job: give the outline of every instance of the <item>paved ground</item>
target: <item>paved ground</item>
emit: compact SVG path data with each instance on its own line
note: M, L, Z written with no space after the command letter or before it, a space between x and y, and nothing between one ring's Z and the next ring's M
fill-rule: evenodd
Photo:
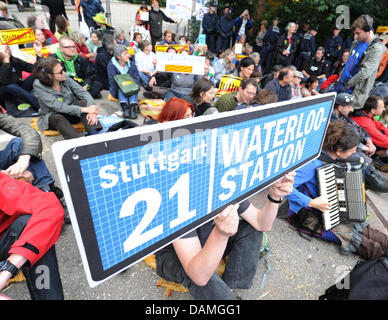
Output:
M270 248L270 255L267 259L270 270L265 279L264 285L261 289L264 273L267 269L265 262L261 260L252 288L248 290L236 290L243 299L256 300L316 300L331 285L341 278L344 270L352 268L359 259L357 256L344 256L339 253L337 246L317 239L310 241L305 240L289 227L287 221L280 219L276 219L273 229L269 234ZM86 280L80 256L71 225L66 225L63 230L56 246L62 280L66 299L79 300L109 300L113 299L122 300L191 300L190 294L174 293L172 298L168 298L162 288L156 288L155 284L159 278L154 271L143 262L139 262L122 273L94 288L90 288ZM371 214L371 224L381 230L387 231L383 224L388 221L384 208L387 196L368 192L368 201ZM59 141L61 137L50 137L42 136L44 147L43 157L47 165L57 181L59 181L51 152L51 146L55 141ZM25 282L13 284L3 292L16 300L30 299ZM119 106L115 103L107 100L107 92L103 91L103 98L97 101L101 108L103 114L111 114L119 111ZM9 137L0 131L0 148ZM29 124L30 118L24 118L20 120ZM261 202L256 198L251 200L256 203ZM138 124L143 120L138 118Z

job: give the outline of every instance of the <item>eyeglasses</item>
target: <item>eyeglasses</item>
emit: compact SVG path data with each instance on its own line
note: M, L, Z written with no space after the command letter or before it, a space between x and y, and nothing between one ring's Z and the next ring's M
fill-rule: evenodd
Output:
M65 73L65 70L63 68L58 72L56 73L54 72L48 74L61 74Z
M76 46L74 45L72 46L61 46L62 48L69 49L76 49Z

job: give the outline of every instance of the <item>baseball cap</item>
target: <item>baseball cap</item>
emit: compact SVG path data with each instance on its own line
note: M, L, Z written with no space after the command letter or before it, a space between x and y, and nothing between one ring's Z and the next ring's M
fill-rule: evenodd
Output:
M336 96L336 102L335 100L336 105L347 106L354 106L355 102L355 100L354 96L348 93L341 93Z

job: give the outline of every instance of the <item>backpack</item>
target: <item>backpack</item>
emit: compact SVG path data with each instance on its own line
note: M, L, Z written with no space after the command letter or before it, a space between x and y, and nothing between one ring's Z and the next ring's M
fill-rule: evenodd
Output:
M337 283L327 289L323 295L319 297L319 300L388 300L388 249L384 254L377 258L367 261L359 261L350 273Z

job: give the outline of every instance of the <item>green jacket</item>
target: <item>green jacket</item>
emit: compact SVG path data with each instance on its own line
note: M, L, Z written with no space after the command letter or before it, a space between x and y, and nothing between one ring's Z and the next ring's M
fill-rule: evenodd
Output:
M355 106L356 109L359 109L363 107L373 87L381 58L385 50L384 44L380 41L375 41L373 40L369 46L365 53L358 72L350 79L346 82L346 87L354 87L353 95L356 101L359 106ZM354 41L349 51L352 52L354 48L358 43L358 41Z
M231 93L225 93L217 100L214 106L216 107L219 112L223 112L235 110L237 106L237 101L235 97L235 94Z

